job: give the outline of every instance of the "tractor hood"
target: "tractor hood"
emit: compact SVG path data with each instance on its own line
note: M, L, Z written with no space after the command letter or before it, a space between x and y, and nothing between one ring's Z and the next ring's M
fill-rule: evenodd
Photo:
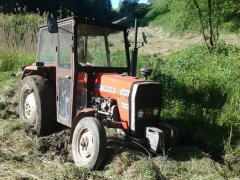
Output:
M125 131L130 131L130 126L132 131L136 131L137 134L139 134L135 129L134 125L133 127L134 122L131 127L130 119L134 119L136 112L136 108L153 108L160 107L161 89L160 84L155 82L137 78L135 77L116 74L110 73L98 73L94 75L92 91L93 94L98 97L115 99L119 112L121 119L122 124ZM87 78L85 73L79 73L78 78L78 90L80 94L84 94L84 88L86 88Z
M144 81L145 80L141 79L135 77L127 76L116 74L98 74L95 76L95 80L94 85L95 85L94 90L95 94L101 96L101 97L105 97L112 98L116 100L122 97L126 97L125 98L129 96L131 88L133 83L140 81Z
M101 97L110 98L116 100L118 107L122 123L123 126L125 130L129 130L129 126L130 122L129 117L130 119L130 106L129 101L132 85L137 82L144 81L141 79L139 79L135 77L127 76L116 74L96 74L95 79L94 86L95 84L94 90L94 94Z

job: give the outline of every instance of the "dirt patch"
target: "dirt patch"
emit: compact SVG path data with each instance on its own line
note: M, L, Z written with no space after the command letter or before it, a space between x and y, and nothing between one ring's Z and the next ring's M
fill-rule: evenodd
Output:
M226 155L224 161L224 162L228 167L236 172L240 173L240 157L236 154L237 155L233 154L234 155L230 158L226 158Z
M234 163L229 166L230 168L236 172L240 173L240 160L236 163Z
M2 93L1 92L0 99L0 119L15 119L19 118L18 112L18 108L19 90L19 84L15 85L13 85L15 86L6 90Z
M64 129L50 135L49 136L39 137L38 142L39 142L39 146L38 150L42 155L42 157L40 157L46 161L58 161L61 163L69 162L73 162L73 160L71 150L71 130L69 129ZM33 139L37 136L31 128L27 128L29 129L26 129L26 132L29 137Z

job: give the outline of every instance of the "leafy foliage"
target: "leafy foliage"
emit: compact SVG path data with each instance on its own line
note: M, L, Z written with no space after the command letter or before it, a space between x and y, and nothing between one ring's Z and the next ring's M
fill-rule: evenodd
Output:
M163 65L159 64L155 71L154 75L155 79L163 83L165 87L165 94L166 98L165 105L166 109L171 110L165 115L174 117L174 113L178 116L187 115L196 119L205 119L210 122L239 124L240 120L240 116L238 116L239 108L237 105L236 100L239 95L238 88L240 84L238 84L238 76L240 49L227 45L223 45L215 51L211 56L207 56L207 51L202 47L194 47L185 51L173 54L167 57ZM182 111L179 110L171 107L183 107ZM176 114L177 111L180 114Z
M31 53L26 53L22 52L22 53L17 52L19 53L7 51L5 52L1 52L0 57L0 70L1 72L10 71L20 71L20 68L24 66L32 64L35 60L35 54Z
M3 13L16 13L18 14L22 12L26 13L27 12L31 12L43 14L46 12L52 14L56 17L64 18L65 17L73 15L73 14L78 16L85 17L89 17L97 19L108 19L111 14L112 4L111 5L111 0L87 0L89 1L83 0L67 0L69 1L63 0L37 0L33 2L28 0L4 0L6 1L1 1L0 4Z
M11 49L18 50L22 50L24 49L28 51L35 50L37 43L36 44L37 38L37 33L39 25L43 24L44 20L44 17L42 17L36 14L30 14L14 15L8 16L10 15L2 15L1 13L0 18L0 29L1 37L0 35L1 45L0 50L7 50Z
M137 3L140 1L138 0L122 0L124 1L120 1L120 11L119 9L120 16L128 16L130 18L140 18L144 17L144 16L148 11L149 5L141 3Z
M149 24L153 26L161 26L166 28L174 32L182 33L186 31L193 30L201 30L201 23L198 16L198 12L196 6L194 5L194 1L190 0L180 0L176 1L172 0L155 0L152 4L149 11L146 16L142 20L142 24ZM238 31L239 25L239 18L240 14L239 11L240 9L238 0L224 0L226 1L221 0L219 1L213 0L213 15L214 25L219 22L215 21L217 16L221 16L220 22L220 26L224 29L234 31ZM206 29L208 26L208 22L206 18L208 16L207 5L207 0L197 0L197 2L201 8L203 13L204 19L203 25ZM217 5L220 11L217 10Z

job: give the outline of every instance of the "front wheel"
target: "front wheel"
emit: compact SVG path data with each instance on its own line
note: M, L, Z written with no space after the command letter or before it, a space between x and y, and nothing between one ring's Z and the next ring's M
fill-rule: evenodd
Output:
M74 130L72 141L72 149L73 157L75 164L81 166L85 166L91 169L96 169L100 167L102 165L106 150L106 135L104 127L102 126L96 118L90 117L85 117L79 121L75 129Z

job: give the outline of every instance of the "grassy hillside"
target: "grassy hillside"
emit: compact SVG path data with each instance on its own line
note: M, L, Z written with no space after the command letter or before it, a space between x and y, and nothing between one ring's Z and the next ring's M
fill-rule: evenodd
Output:
M170 0L154 0L150 8L150 9L145 17L140 20L143 25L148 25L154 27L162 27L166 29L171 32L179 34L185 33L187 31L201 31L201 24L199 18L199 13L195 5L194 6L194 1L190 0L180 0L176 1ZM213 27L219 25L221 31L232 32L239 32L239 11L240 9L239 2L235 0L228 0L224 1L217 1L216 7L213 0L212 5L213 10L212 11ZM207 30L207 23L208 19L207 14L208 13L207 8L207 1L197 1L199 4L203 18L204 25ZM220 15L219 21L214 19L219 16Z
M10 113L13 101L17 105L17 94L12 90L17 87L19 80L10 76L11 71L1 73L0 83L4 85L5 89L1 98L7 97L12 101L4 105L10 111L0 118L0 158L1 162L0 167L0 176L4 178L32 178L49 179L80 178L85 179L89 178L104 179L154 179L158 178L175 179L188 179L192 178L212 179L231 178L238 177L240 171L239 167L240 151L239 135L238 94L238 69L240 50L236 48L225 46L210 57L202 46L200 46L170 55L160 59L140 55L139 66L155 66L152 78L162 83L164 88L164 104L162 112L162 116L166 119L173 120L180 127L181 141L180 146L172 150L164 157L160 156L152 158L149 157L142 151L133 150L122 143L122 138L113 132L108 130L108 154L105 167L100 171L90 171L84 168L79 168L74 165L68 150L71 146L68 138L69 131L60 132L51 136L40 138L33 134L29 128L27 128L25 123L17 119L17 114Z
M175 119L178 125L182 127L183 137L183 143L192 143L206 151L216 158L227 157L226 161L230 157L228 153L232 154L231 150L235 151L235 157L239 165L239 151L240 139L240 135L239 131L240 127L239 91L240 87L239 75L240 53L240 49L233 47L224 45L213 54L210 56L204 47L199 46L191 48L187 50L173 54L159 61L159 63L155 69L153 78L161 82L164 86L164 107L162 112L162 116L169 119Z
M16 47L10 47L0 50L0 82L1 86L0 93L0 179L7 179L121 179L230 179L239 178L240 168L240 126L239 95L240 83L239 79L240 49L232 46L223 45L210 56L203 46L195 46L179 52L162 57L139 55L139 67L155 67L151 78L162 83L163 87L163 99L162 118L172 120L180 129L180 141L178 147L168 152L166 156L149 157L144 151L134 150L123 143L122 138L112 131L108 131L107 156L104 168L98 171L92 171L74 166L71 156L71 146L69 137L70 131L65 130L46 137L37 137L18 116L18 94L20 79L11 76L12 73L16 73L22 65L28 64L34 61L35 48L29 51L27 47L22 47L18 52Z

